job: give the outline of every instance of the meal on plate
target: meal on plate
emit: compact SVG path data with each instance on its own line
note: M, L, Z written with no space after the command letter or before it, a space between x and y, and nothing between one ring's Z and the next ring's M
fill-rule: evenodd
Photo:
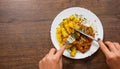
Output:
M73 14L75 15L72 15L67 18L63 19L63 20L56 29L56 37L59 43L59 46L63 46L63 44L65 44L69 35L71 35L74 39L75 37L75 41L74 42L67 45L66 44L66 49L70 49L71 53L70 51L70 56L74 57L76 54L77 50L81 52L82 53L86 53L84 52L88 51L91 46L92 42L92 39L91 39L76 31L73 29L75 28L80 30L87 34L88 34L94 37L95 35L94 31L92 26L90 26L84 25L87 23L87 19L85 18L81 15Z

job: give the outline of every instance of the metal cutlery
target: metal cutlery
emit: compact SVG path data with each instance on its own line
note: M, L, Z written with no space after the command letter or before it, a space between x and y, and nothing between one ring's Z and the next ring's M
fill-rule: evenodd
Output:
M99 39L100 38L96 39L93 37L87 34L82 31L75 28L73 29L84 35L88 37L93 40L98 41Z

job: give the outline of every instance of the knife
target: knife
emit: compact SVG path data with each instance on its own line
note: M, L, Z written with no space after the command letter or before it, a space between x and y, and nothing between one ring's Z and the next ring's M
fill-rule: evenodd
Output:
M93 40L97 41L97 43L99 39L100 38L96 39L93 37L87 34L82 31L75 28L73 29L84 35L88 37Z

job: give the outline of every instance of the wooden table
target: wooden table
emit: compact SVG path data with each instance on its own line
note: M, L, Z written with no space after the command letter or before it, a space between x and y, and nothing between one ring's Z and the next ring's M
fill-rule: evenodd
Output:
M104 29L104 41L109 40L113 41L120 42L120 0L0 0L0 69L38 69L38 62L43 58L45 54L47 54L50 49L50 48L54 47L51 41L50 36L50 30L51 24L56 15L63 10L67 8L76 6L79 7L83 7L90 10L96 14L100 19L103 25ZM74 60L63 57L63 69L108 69L108 67L105 60L105 57L101 50L99 49L95 54L90 57L87 58L82 60Z

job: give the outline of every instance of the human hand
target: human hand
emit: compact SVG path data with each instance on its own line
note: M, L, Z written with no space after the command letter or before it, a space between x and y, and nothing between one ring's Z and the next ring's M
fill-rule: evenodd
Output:
M57 52L55 48L52 48L49 52L39 63L39 68L42 69L62 69L62 55L65 49L65 46L62 46L60 50L58 51Z
M98 42L100 46L100 47L103 52L105 54L107 63L110 68L110 69L120 69L120 44L116 42L110 42L110 41L106 41L105 44L100 40ZM105 44L107 44L105 45ZM107 45L107 46L106 45Z

